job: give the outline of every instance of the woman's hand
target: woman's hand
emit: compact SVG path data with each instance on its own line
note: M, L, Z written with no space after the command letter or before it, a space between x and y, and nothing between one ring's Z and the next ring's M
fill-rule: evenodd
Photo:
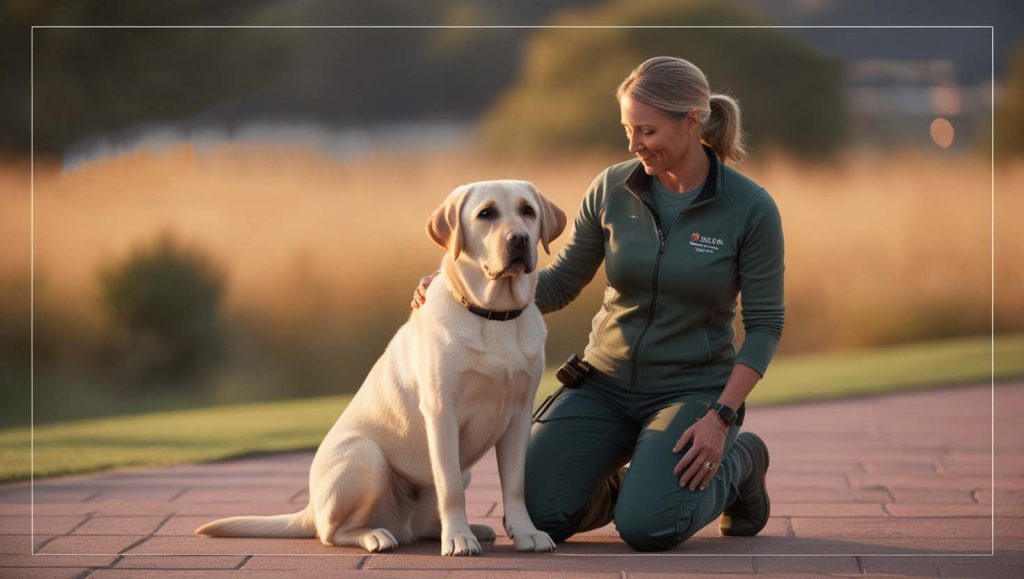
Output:
M422 277L414 292L413 298L411 304L412 309L417 309L426 301L426 291L432 281L440 272L435 272L433 273Z
M719 469L728 431L728 427L714 412L710 412L695 423L684 432L675 445L673 452L678 453L689 443L693 443L673 470L674 475L682 474L680 481L680 487L689 486L691 491L702 490L710 483Z

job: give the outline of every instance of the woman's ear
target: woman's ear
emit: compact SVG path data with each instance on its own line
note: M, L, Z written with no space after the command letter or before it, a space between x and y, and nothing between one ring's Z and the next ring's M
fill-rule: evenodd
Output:
M687 132L695 132L699 134L701 125L700 114L697 109L693 109L687 114L685 118L687 125Z

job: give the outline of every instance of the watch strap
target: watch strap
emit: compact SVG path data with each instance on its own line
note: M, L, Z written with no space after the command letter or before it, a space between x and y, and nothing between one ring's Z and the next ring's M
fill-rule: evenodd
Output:
M710 405L710 409L716 412L721 420L728 426L733 426L737 421L737 412L731 408L718 402L714 402Z

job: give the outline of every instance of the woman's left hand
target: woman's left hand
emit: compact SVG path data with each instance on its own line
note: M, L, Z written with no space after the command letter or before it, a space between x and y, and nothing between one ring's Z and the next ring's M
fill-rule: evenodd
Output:
M719 469L729 427L713 412L709 412L685 431L675 445L673 452L678 453L691 441L691 446L673 470L674 475L682 475L680 479L680 487L689 486L691 491L702 490L710 483Z

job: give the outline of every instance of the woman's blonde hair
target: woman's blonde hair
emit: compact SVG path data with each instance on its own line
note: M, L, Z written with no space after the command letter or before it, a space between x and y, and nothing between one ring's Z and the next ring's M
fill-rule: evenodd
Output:
M738 102L728 95L711 93L708 81L703 72L691 62L680 58L662 56L649 59L638 66L622 81L616 92L616 98L620 100L625 95L663 110L676 118L684 117L692 110L698 110L700 117L700 136L724 161L740 161L745 154L744 139L741 124L741 114Z

